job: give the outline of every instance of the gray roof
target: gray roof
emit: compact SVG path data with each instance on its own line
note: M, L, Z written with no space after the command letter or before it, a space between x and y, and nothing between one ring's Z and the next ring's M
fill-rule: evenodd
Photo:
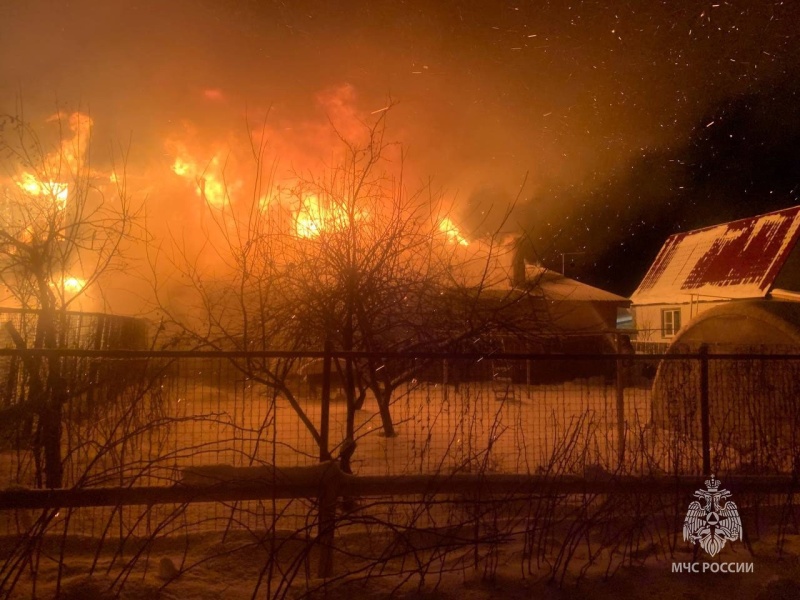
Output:
M567 277L560 273L537 265L526 265L526 280L540 289L545 297L554 301L597 302L608 302L626 306L630 305L630 300L626 298Z

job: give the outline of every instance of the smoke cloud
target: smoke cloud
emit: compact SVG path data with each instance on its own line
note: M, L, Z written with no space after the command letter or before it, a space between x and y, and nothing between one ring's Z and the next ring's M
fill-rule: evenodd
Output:
M686 142L678 146L649 151L602 185L580 193L564 191L553 195L565 205L581 207L555 222L538 237L538 250L547 256L553 266L560 262L559 252L582 251L570 273L596 285L628 293L632 292L668 235L795 205L800 202L800 86L794 81L780 81L762 89L732 96L714 104L697 121Z
M268 2L221 0L70 1L33 0L0 5L0 112L23 112L29 121L42 121L61 107L88 112L94 120L95 167L103 168L109 148L129 150L129 188L147 199L150 220L198 227L197 194L171 169L181 145L201 163L223 163L234 181L251 165L248 136L267 133L281 176L330 164L338 134L354 135L391 102L388 138L402 142L407 153L406 180L410 186L431 180L456 203L454 217L469 237L495 228L511 205L516 206L506 227L528 230L541 258L560 267L560 253L577 252L573 274L616 291L629 292L666 233L720 218L719 205L733 201L736 215L760 212L792 198L793 88L772 83L797 75L796 28L798 9L786 3L726 3L705 7L689 0L620 7L618 3L550 4L449 0L444 2L372 0Z

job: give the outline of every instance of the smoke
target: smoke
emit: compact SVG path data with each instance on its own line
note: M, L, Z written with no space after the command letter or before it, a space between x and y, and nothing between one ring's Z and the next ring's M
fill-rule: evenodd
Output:
M793 79L750 92L731 96L711 105L696 122L686 142L675 147L649 151L603 184L584 191L562 190L552 196L565 205L581 208L559 216L547 232L540 234L538 248L554 267L560 260L560 252L585 251L569 274L591 283L627 294L633 291L664 241L670 234L746 217L798 204L800 195L800 87ZM541 241L545 240L556 240L550 249Z
M0 80L0 106L12 112L19 94L32 118L52 113L56 101L92 113L97 141L132 140L133 166L147 166L159 160L165 137L188 121L210 139L223 139L269 112L273 129L306 137L305 149L330 156L328 116L338 128L342 117L364 117L396 101L389 119L390 137L405 143L412 176L421 181L430 177L463 202L486 188L500 189L506 203L514 198L524 174L529 173L531 195L543 178L560 179L605 166L595 149L609 146L627 154L631 150L613 139L620 126L649 139L654 131L637 114L629 114L623 124L613 117L596 118L594 103L613 103L614 87L600 84L595 61L614 50L590 47L577 38L568 13L559 9L548 17L536 9L505 7L492 10L457 1L430 8L430 3L354 2L332 4L310 1L290 3L111 1L102 3L80 0L65 4L36 0L5 7L0 24ZM283 164L301 164L305 158L280 152ZM570 62L566 70L553 63L554 52ZM611 14L598 15L597 27L608 25ZM533 19L529 25L514 24L515 18ZM586 140L586 128L596 139ZM526 48L524 59L516 47Z
M586 251L574 262L588 280L624 292L637 280L663 234L718 216L709 197L748 190L748 199L765 190L743 181L780 168L773 162L725 172L716 161L746 162L750 132L737 151L721 138L742 111L768 114L771 109L720 103L721 97L742 98L745 90L757 89L780 73L797 73L796 14L790 4L754 3L743 8L724 3L700 10L695 2L647 3L647 7L623 11L612 3L493 3L447 0L443 2L376 0L266 2L222 0L70 1L34 0L0 4L0 112L20 112L20 98L27 121L41 121L62 107L89 113L94 120L92 160L98 169L110 169L110 150L127 155L128 188L146 198L150 222L198 226L197 190L171 170L180 146L202 165L216 164L247 190L246 173L252 163L249 139L267 134L281 177L331 164L339 135L354 136L392 101L387 139L401 141L406 154L405 180L410 187L430 181L455 203L454 219L468 238L496 228L512 205L515 209L505 224L528 230L540 253L560 264L560 252ZM778 141L763 139L768 146L789 144L784 131L775 131ZM745 121L740 126L758 129L762 125ZM754 204L741 212L761 212Z

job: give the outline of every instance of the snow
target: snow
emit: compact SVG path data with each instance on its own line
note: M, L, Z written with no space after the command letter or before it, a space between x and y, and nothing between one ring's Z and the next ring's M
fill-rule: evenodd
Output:
M665 531L642 543L642 553L621 564L617 560L608 570L609 552L599 552L592 561L587 549L588 537L574 549L574 560L565 570L565 581L560 585L546 565L529 564L521 535L493 547L484 544L479 551L477 569L471 547L466 548L466 560L458 561L463 552L451 552L444 572L439 572L437 560L419 569L410 555L403 568L400 557L385 559L380 571L365 571L361 560L340 556L335 579L326 581L315 576L315 554L303 560L304 543L281 547L285 559L299 558L300 565L289 587L280 587L281 577L277 571L269 587L265 580L254 597L254 591L269 557L268 550L238 535L221 542L219 536L201 536L162 542L134 566L121 592L109 592L119 571L104 572L109 560L104 556L93 578L86 577L95 555L90 544L68 555L60 600L142 600L154 598L192 600L270 598L285 590L288 598L385 598L447 600L457 598L467 600L542 598L563 599L578 597L588 600L697 598L758 599L800 597L800 544L794 535L788 537L781 556L775 551L779 537L775 528L763 526L762 533L751 532L752 553L744 543L729 544L713 562L753 562L753 573L672 573L672 562L692 562L691 548L681 541L670 551L674 538ZM42 560L37 598L53 598L56 563ZM364 535L339 537L336 541L355 553L362 553L371 542ZM27 580L10 599L31 598ZM170 563L180 574L175 578L171 569L160 570L160 563ZM372 537L372 544L391 539L380 535Z
M526 264L525 272L527 280L535 283L545 297L555 302L565 301L582 302L610 302L622 305L629 305L628 299L567 277L562 274L538 265Z
M463 541L472 535L473 512L468 496L444 495L435 502L418 497L349 499L338 508L346 516L336 533L335 580L328 582L316 577L316 552L306 544L317 532L315 501L305 500L173 505L62 511L54 521L38 567L38 597L52 597L64 527L68 522L70 535L64 538L62 598L186 598L251 598L264 568L273 557L285 568L260 586L258 597L279 596L282 572L291 583L287 597L372 597L489 598L570 597L577 589L586 598L670 598L683 589L700 589L698 576L671 574L671 560L691 561L691 552L680 544L669 547L670 536L680 536L680 527L641 542L640 555L626 566L606 550L593 558L582 536L571 563L565 566L565 589L546 584L558 562L558 545L538 567L526 547L527 536L519 528L530 516L532 499L498 502L481 509L482 532L499 540L477 546ZM353 465L357 474L391 474L483 470L493 472L534 472L549 465L562 473L589 466L598 471L612 467L617 449L616 389L600 380L585 380L556 385L514 385L498 397L489 383L471 383L458 386L414 382L399 390L392 410L399 435L391 439L381 435L377 408L371 398L356 417L360 438ZM253 390L221 388L194 398L186 393L166 406L178 418L163 437L151 436L164 461L164 475L176 477L194 464L197 474L238 475L242 466L272 461L284 467L316 463L315 447L294 413L283 401L273 405ZM705 584L754 597L787 573L774 561L775 536L759 548L757 573L705 579ZM636 442L650 420L650 392L631 386L625 390L625 417L630 425L628 443L632 460L642 459ZM332 440L339 440L344 430L344 402L331 405ZM726 560L757 560L740 544L722 555ZM300 399L311 417L318 423L318 401L312 396ZM447 552L431 549L430 541L456 540ZM609 534L600 526L591 536L593 549ZM119 596L106 592L122 576L128 578ZM561 522L550 532L556 544L568 530ZM31 597L27 574L20 585L18 598ZM575 501L560 497L559 511L575 508ZM700 458L699 448L681 448L693 460ZM13 533L0 541L0 552L17 538ZM203 452L178 452L201 441ZM618 574L608 584L604 579L608 569ZM127 539L123 549L117 541L120 535ZM96 558L94 576L86 580ZM27 513L18 510L17 521Z
M692 297L704 297L732 299L765 297L789 254L795 248L800 230L800 206L771 213L670 236L667 240L638 288L631 297L634 304L671 304L689 302Z

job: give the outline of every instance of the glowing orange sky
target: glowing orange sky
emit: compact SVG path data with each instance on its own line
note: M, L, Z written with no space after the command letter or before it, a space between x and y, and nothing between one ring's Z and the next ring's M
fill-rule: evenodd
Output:
M796 10L787 3L608 2L538 3L390 0L327 2L142 1L138 2L77 0L67 4L35 0L0 6L0 108L13 111L20 92L30 117L50 115L56 102L91 111L97 144L131 140L131 172L149 175L131 183L145 190L166 219L179 217L192 196L176 185L158 194L149 174L167 172L175 159L164 140L190 138L207 151L207 161L232 144L231 166L245 154L236 141L269 110L267 128L282 166L306 169L330 159L331 121L347 133L359 120L384 107L389 96L398 102L390 117L390 139L403 141L409 149L408 176L422 178L431 175L457 199L461 219L475 226L491 205L498 214L510 202L527 172L528 182L516 220L524 227L560 222L579 208L553 192L593 186L626 171L632 161L655 148L667 149L686 142L697 119L720 98L768 85L773 79L797 72Z

